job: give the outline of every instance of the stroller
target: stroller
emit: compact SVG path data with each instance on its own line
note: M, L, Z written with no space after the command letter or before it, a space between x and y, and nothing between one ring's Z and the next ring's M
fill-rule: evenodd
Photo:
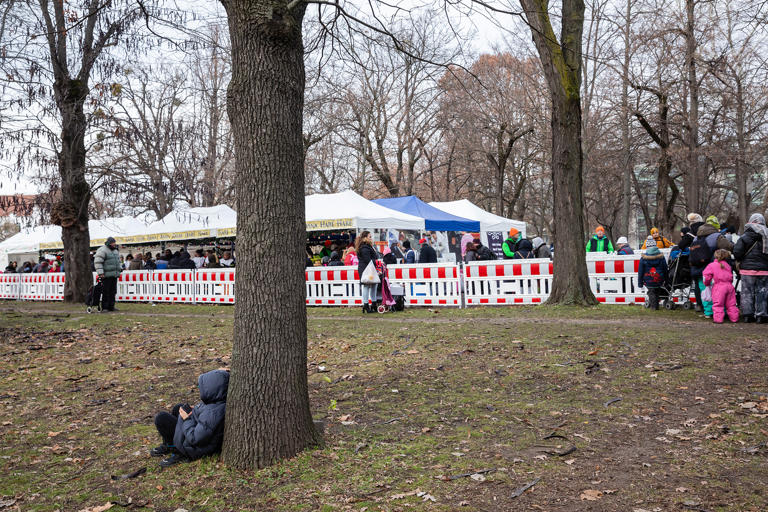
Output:
M86 308L86 312L90 314L95 310L101 313L102 309L102 304L103 286L100 276L94 285L90 287L87 293L85 302Z
M675 299L682 304L683 309L688 310L693 309L693 304L690 300L690 296L692 284L690 271L688 250L680 252L676 247L671 250L668 266L668 279L659 290L659 299L664 308L668 310L674 310L676 307ZM645 306L650 307L649 301L646 298Z
M395 285L390 285L386 265L380 260L376 260L376 266L380 276L381 282L378 287L377 294L378 301L377 312L382 314L387 312L402 311L404 308L404 291L398 294L397 298L393 295L392 290L399 291L402 287Z

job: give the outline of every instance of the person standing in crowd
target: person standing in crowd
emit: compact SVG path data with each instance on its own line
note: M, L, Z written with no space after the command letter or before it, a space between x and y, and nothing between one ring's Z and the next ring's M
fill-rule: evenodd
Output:
M515 228L510 228L509 235L502 245L503 255L504 253L504 259L514 259L516 250L519 243L522 238L522 234Z
M532 241L533 250L534 254L534 258L542 258L551 259L551 253L548 247L542 238L536 236Z
M617 240L616 249L616 255L633 255L634 253L633 249L630 246L626 237L622 236ZM644 246L645 249L645 243Z
M192 259L197 269L202 268L203 268L206 261L206 259L204 255L204 252L202 248L200 248L195 251L195 255Z
M195 270L196 266L186 249L182 248L177 254L169 263L168 268L171 269L184 269Z
M334 251L331 253L330 260L327 266L343 266L344 264L341 260L341 256L338 251Z
M467 243L465 247L464 262L467 263L478 260L477 248L473 241Z
M533 244L532 244L531 240L524 238L518 242L516 249L514 253L514 259L529 259L534 258Z
M405 250L405 262L403 263L410 264L416 264L416 256L415 251L411 247L411 242L408 240L403 241L403 246Z
M139 251L129 264L128 266L128 270L142 270L143 268L143 256Z
M385 265L393 265L397 264L396 258L389 247L384 247L382 254L382 260ZM333 255L335 253L332 253L332 257Z
M164 270L168 268L168 262L169 260L165 254L166 253L158 253L156 256L155 265L155 269L158 270Z
M497 259L496 255L488 247L483 245L481 240L478 238L474 238L472 242L475 248L477 256L477 261L489 261Z
M321 258L326 256L330 258L331 249L332 241L330 240L325 240L322 248L319 254Z
M94 258L94 264L98 275L102 280L103 289L102 296L102 312L117 311L115 307L115 297L117 290L117 281L122 269L120 258L116 242L113 237L108 237L105 244L98 249Z
M223 268L224 267L234 267L235 265L235 260L232 256L232 254L230 251L227 251L223 252L222 257L219 261Z
M144 256L144 269L147 270L155 270L156 268L155 262L153 261L151 252L147 252Z
M405 259L405 256L401 250L399 242L395 242L390 245L390 249L393 256L398 263L404 263Z
M437 254L434 248L431 247L427 238L423 238L419 240L420 246L420 251L419 256L418 263L421 264L437 263Z
M727 241L720 232L719 221L714 215L707 217L705 224L697 226L696 232L696 236L690 243L689 262L691 269L691 274L692 278L696 279L697 286L700 291L704 290L705 286L703 278L703 271L713 260L714 254L717 249L724 249L730 252L734 245ZM706 301L702 299L701 302L704 314L706 318L712 318L712 301ZM699 300L701 296L700 294L695 297Z
M210 252L207 257L206 268L222 268L222 267L217 256L214 252Z
M687 215L688 227L687 231L681 230L681 239L678 244L678 248L681 252L690 255L690 247L695 239L698 229L704 224L703 219L700 214L691 212ZM698 312L703 312L703 307L701 299L701 290L698 284L698 280L692 273L692 282L696 301L695 310ZM692 272L692 267L689 259L689 266Z
M598 226L595 230L595 235L587 242L586 249L587 252L601 252L610 253L614 251L611 241L606 237L605 230L602 226Z
M733 285L733 269L729 261L731 257L731 253L727 250L723 249L717 249L714 254L714 261L709 264L703 271L703 281L706 286L712 286L712 314L714 323L723 323L726 312L731 322L737 323L739 319L739 311L736 300L735 289Z
M640 259L638 269L638 286L647 288L648 292L649 307L654 310L659 310L659 289L667 282L668 272L668 266L665 257L659 250L653 237L649 236L645 242L646 250Z
M40 262L37 264L33 270L33 273L47 273L50 269L48 260L44 258L40 258Z
M673 245L671 241L662 236L658 228L654 227L650 231L650 236L656 241L656 246L661 249L667 248L671 248ZM646 250L646 243L644 242L641 248L642 250Z
M350 245L344 252L343 261L345 266L354 266L358 264L358 260L356 250L354 246Z
M132 254L128 253L123 261L122 265L122 269L125 270L129 270L130 266L134 259Z
M734 258L740 263L741 285L741 311L744 322L768 323L768 230L764 216L758 212L750 216L743 234L736 243L734 249Z
M358 273L361 278L366 268L371 262L375 263L377 259L377 254L372 244L371 235L369 231L363 231L356 241L356 251L358 258ZM377 296L376 292L378 284L361 283L363 304L363 313L374 313L376 310L374 306Z
M9 263L7 267L5 269L5 273L17 273L17 263L18 262L14 261Z

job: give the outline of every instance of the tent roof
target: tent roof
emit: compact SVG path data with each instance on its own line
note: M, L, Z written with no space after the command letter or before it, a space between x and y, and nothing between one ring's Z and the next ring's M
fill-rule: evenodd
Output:
M424 230L425 226L424 219L419 217L400 212L380 205L366 199L351 190L333 194L318 194L307 196L305 202L306 231L320 231L333 229L364 228Z
M383 206L419 217L425 218L425 229L437 231L480 231L480 223L476 220L472 220L442 210L430 205L415 196L406 196L404 197L378 199L373 201Z
M480 222L480 229L485 232L492 231L508 232L510 228L518 229L526 237L526 223L524 222L505 218L489 212L477 206L469 200L464 199L450 202L431 202L430 205L450 213L477 220Z
M223 234L218 230L227 230L226 235L233 235L237 224L237 213L227 205L218 205L210 207L199 207L174 210L161 219L152 223L142 231L151 241L164 240L177 240L197 238L207 238Z

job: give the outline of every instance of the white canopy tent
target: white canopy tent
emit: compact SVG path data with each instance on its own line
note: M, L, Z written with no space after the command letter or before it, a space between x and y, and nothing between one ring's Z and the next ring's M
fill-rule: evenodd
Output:
M499 232L508 233L511 228L514 228L521 232L524 237L526 236L526 223L524 222L502 217L489 212L477 206L469 200L464 199L450 202L431 202L430 205L451 214L469 219L476 220L480 222L482 232Z
M351 190L342 192L331 194L318 194L307 196L305 202L305 218L307 231L318 231L338 229L384 229L425 230L425 219L399 212L385 207L368 200Z
M138 240L134 242L151 242L171 240L199 239L215 237L223 237L236 236L237 214L233 209L225 205L218 205L210 207L199 207L175 210L161 219L154 222L142 231L144 240Z

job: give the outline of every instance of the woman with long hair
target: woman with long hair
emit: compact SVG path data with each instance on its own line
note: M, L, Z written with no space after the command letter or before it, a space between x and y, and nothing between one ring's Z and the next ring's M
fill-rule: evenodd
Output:
M357 239L355 245L358 261L358 273L361 278L368 264L377 260L377 254L372 244L371 232L367 231L363 231ZM363 313L372 313L376 311L374 304L376 300L376 296L377 284L361 283L363 303Z

